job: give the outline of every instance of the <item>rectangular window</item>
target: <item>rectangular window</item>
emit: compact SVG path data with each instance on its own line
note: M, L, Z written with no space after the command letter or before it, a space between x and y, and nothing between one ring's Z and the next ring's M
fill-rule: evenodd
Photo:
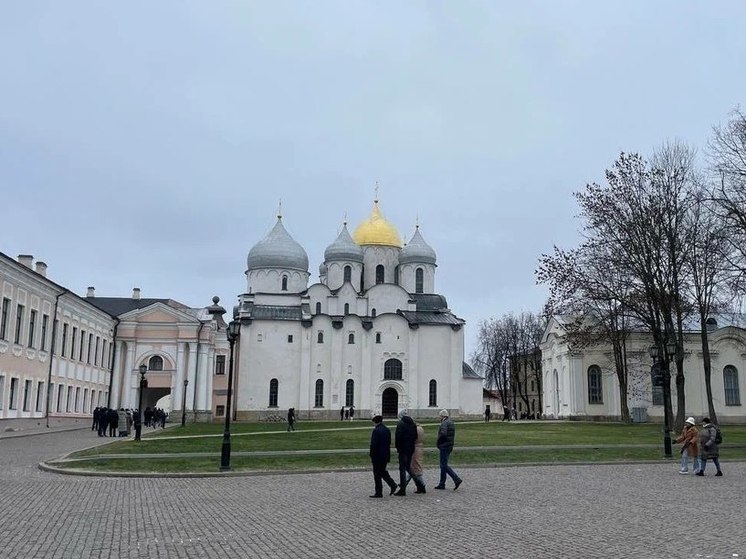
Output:
M61 343L61 355L62 357L66 357L67 347L66 349L67 337L68 327L68 323L63 323L63 327Z
M3 298L2 305L2 313L0 319L0 339L6 340L8 318L9 312L10 303L10 299L6 298Z
M80 340L78 355L79 355L79 359L82 363L84 361L84 357L85 355L84 350L86 335L86 331L81 329L81 333Z
M102 355L101 366L106 368L107 364L107 354L108 346L107 341L105 338L102 342Z
M66 406L65 410L68 414L71 411L72 395L73 394L71 386L68 386L67 393Z
M54 383L50 383L48 389L48 391L46 395L46 408L50 413L52 410L53 401L52 399L54 395L55 384Z
M288 335L287 338L288 343L293 343L293 335Z
M100 336L96 336L96 340L94 358L94 365L97 366L99 365L99 356L100 340Z
M74 411L77 414L80 410L79 406L80 400L80 387L77 387L75 390Z
M45 314L42 316L41 335L41 339L40 348L42 351L46 351L47 330L48 326L48 322L49 316Z
M217 405L216 408L216 415L217 417L221 417L225 415L225 406L223 405Z
M0 376L0 409L1 411L4 407L4 394L5 376Z
M225 375L225 355L217 355L215 365L215 375Z
M18 386L19 379L12 377L10 381L9 407L11 411L17 409L17 401L16 403L17 398Z
M59 320L55 319L53 324L52 341L52 353L59 353L59 342L57 337L59 332Z
M37 315L37 311L32 309L30 312L29 326L27 343L28 347L33 348L34 346L34 338L36 321Z
M76 345L77 337L77 327L73 327L72 329L71 342L70 358L75 360L75 354L77 349Z
M740 394L738 382L738 373L736 368L730 365L725 367L724 374L724 382L725 404L728 406L740 406Z
M25 308L23 305L17 304L16 321L16 325L15 330L14 343L19 344L21 343L22 331L22 327L24 315Z
M83 410L81 410L85 413L87 409L88 405L88 388L84 389L83 398Z
M62 411L62 401L64 389L64 385L59 385L58 388L57 395L57 399L56 410L58 413Z
M86 360L87 364L91 364L91 358L93 343L93 335L91 332L88 337L87 358Z
M26 380L24 384L24 389L23 402L22 411L30 411L30 403L32 387L32 380Z

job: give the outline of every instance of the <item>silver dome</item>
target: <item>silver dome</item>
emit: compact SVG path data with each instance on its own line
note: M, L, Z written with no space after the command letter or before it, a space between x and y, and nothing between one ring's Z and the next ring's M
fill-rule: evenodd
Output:
M279 217L276 224L266 237L257 243L249 252L247 259L247 270L267 268L294 269L308 272L308 257L302 246L293 239L285 229Z
M419 231L419 227L417 227L412 239L402 248L399 259L399 264L412 263L423 263L436 265L436 253L425 241Z
M325 249L324 257L326 262L337 261L345 261L363 263L363 252L361 247L354 242L347 229L345 223L336 240Z

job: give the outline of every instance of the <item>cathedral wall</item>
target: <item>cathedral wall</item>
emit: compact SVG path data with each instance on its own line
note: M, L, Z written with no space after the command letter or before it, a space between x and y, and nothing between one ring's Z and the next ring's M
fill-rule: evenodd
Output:
M430 264L408 263L400 266L399 279L400 284L408 293L416 293L416 268L423 268L423 293L435 293L435 266Z
M349 265L351 268L351 273L350 282L352 286L356 291L360 291L360 283L362 268L362 264L354 262L329 262L327 266L326 285L332 290L338 289L340 287L344 284L344 267Z
M373 287L365 293L368 300L369 313L372 314L372 309L376 309L376 315L389 312L394 312L398 309L407 310L412 307L409 303L409 295L405 290L398 286L385 284L381 284Z
M376 268L379 264L384 266L384 283L395 284L395 270L398 265L399 248L393 247L373 245L363 246L364 272L364 284L361 290L367 290L376 284Z
M247 288L249 293L265 292L270 293L281 293L285 291L292 293L298 293L304 291L307 287L308 280L310 276L308 272L296 270L270 269L256 269L247 271ZM287 276L287 290L282 290L282 278Z

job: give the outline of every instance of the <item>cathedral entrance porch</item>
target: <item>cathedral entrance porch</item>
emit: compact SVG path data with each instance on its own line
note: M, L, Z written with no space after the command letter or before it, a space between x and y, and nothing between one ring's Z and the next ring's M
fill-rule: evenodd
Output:
M399 396L397 391L395 388L389 387L382 392L382 414L384 418L396 418L398 413L398 404Z

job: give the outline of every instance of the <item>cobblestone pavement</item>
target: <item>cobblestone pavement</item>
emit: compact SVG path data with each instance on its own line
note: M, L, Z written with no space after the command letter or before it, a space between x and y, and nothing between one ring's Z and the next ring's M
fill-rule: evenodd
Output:
M442 558L647 558L746 557L745 463L723 463L724 477L716 478L712 469L705 478L679 475L675 464L521 467L460 469L464 482L458 491L429 489L426 495L372 499L372 474L362 472L181 479L79 477L40 472L36 463L99 442L89 431L82 430L0 440L0 558L193 558L230 557L351 559L373 557ZM425 471L428 488L434 487L436 471ZM451 457L458 472L458 448Z

